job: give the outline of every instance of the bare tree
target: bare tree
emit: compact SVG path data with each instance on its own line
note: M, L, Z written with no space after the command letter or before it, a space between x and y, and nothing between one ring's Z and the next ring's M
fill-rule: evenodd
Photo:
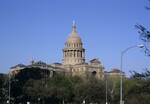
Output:
M149 48L150 44L150 31L142 25L137 24L137 25L134 26L137 28L140 35L139 38L145 43L145 47L144 52L149 58L150 56L150 46ZM150 4L150 0L148 0L149 4L149 5L144 7L148 10L150 10Z

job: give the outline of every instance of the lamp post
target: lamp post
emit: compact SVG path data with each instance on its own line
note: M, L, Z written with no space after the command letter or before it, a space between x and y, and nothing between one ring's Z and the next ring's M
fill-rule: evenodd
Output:
M108 104L107 101L107 76L106 79L106 104Z
M122 98L122 72L123 74L122 70L122 66L123 56L126 51L132 48L136 48L135 47L139 48L143 48L145 46L143 45L136 45L138 46L133 46L129 47L123 51L121 51L121 61L120 68L121 66L120 71L121 69L120 74L120 104L123 104L122 101L123 103Z
M10 104L10 91L11 87L10 89L11 85L10 74L9 72L9 98L8 103Z

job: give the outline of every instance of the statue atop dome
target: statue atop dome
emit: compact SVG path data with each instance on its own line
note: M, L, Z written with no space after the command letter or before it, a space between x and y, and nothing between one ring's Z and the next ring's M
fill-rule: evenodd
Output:
M73 20L72 28L72 32L76 32L75 20L74 22Z

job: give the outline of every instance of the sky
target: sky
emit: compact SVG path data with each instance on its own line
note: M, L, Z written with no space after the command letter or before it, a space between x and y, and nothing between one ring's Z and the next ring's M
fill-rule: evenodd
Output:
M28 65L30 60L33 58L36 62L40 60L48 64L56 62L62 63L62 50L67 37L71 33L72 21L75 21L76 27L77 32L81 38L85 49L85 56L86 62L94 58L99 58L101 65L105 67L105 71L109 71L113 68L117 68L120 69L120 62L121 51L122 51L131 46L139 45L144 43L139 39L138 31L135 27L136 24L141 24L150 29L150 11L146 10L145 7L149 4L147 0L85 0L0 0L0 73L8 73L10 67L14 66L21 63L27 65ZM142 50L142 49L135 48L129 50L124 54L123 59L123 70L127 76L131 76L130 70L134 70L138 72L143 72L144 67L150 68L150 57L146 57Z

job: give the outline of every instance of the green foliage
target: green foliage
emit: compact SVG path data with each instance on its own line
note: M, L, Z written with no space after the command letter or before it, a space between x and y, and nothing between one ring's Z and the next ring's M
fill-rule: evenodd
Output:
M0 98L2 98L3 92L3 85L4 81L3 74L0 74Z
M150 103L150 80L134 80L134 84L131 85L133 86L127 89L129 90L126 90L126 95L124 95L125 97L125 99L128 104L132 104L133 102L137 104L148 104L149 101ZM128 88L126 87L125 87L126 89ZM133 84L133 81L132 82Z
M150 95L148 94L140 94L136 95L133 97L129 97L131 98L125 101L127 104L149 104L150 100Z
M12 76L10 80L11 86L11 92L10 90L11 94L11 97L15 97L13 98L17 101L19 97L25 96L21 94L23 94L23 87L26 83L27 81L31 79L35 79L37 80L43 78L49 77L50 73L50 71L46 69L34 68L25 68L21 70L20 69L19 73L14 76Z
M126 104L150 104L146 102L150 102L150 80L140 80L132 79L124 78L123 81L123 100L124 100ZM112 102L116 104L118 103L119 104L120 96L120 83L118 82L115 90L116 94L115 96L115 100Z
M105 94L104 87L104 83L100 80L97 79L93 77L90 78L86 80L82 83L78 84L75 88L75 98L78 103L82 103L83 100L85 100L87 104L92 103L100 103L104 102L105 96L104 98Z
M18 74L15 75L14 79L20 79L22 83L23 83L29 80L30 79L39 79L49 77L50 73L50 71L46 69L34 68L25 68L21 70L20 70Z
M34 101L38 98L42 99L45 102L49 102L49 99L58 99L61 103L62 101L69 102L73 101L73 95L74 97L73 92L74 92L73 89L74 86L81 81L80 77L66 77L59 75L58 75L53 78L45 78L37 80L36 79L32 79L28 80L24 87L23 88L23 94L28 98L29 98Z
M28 100L32 100L36 101L39 97L41 100L49 99L47 98L53 97L51 96L55 93L52 91L54 91L52 87L52 83L53 85L52 80L53 79L48 78L44 78L39 80L32 79L28 80L26 84L24 85L23 89L23 93L27 98L31 98Z
M114 100L116 100L116 98L114 98L116 94L120 92L117 92L120 90L118 89L116 90L117 87L120 86L120 82L118 81L120 81L120 77L109 77L111 78L106 78L104 81L108 80L107 81L107 91L108 95L107 93L108 99L108 103L113 103ZM104 83L106 83L105 81ZM117 99L118 99L118 98L117 97Z
M126 85L125 88L124 94L125 102L128 104L149 104L150 100L150 71L146 68L145 72L143 73L139 73L135 71L132 71L132 75L130 81L129 81L125 84L129 84L128 88ZM137 28L140 35L139 38L145 43L145 47L144 52L149 58L150 56L150 32L149 30L145 28L146 27L138 24L137 23L136 28ZM147 8L145 9L150 10L150 0L148 0L149 4L149 5L145 7Z
M71 80L68 78L62 76L58 76L54 78L54 82L55 94L56 98L60 100L69 101L70 97L72 93L73 89L72 86L73 88Z
M90 104L91 103L96 104L100 104L105 103L106 95L106 80L99 80L92 76L88 78L84 79L78 76L66 76L58 75L52 78L46 73L48 77L46 77L41 74L37 74L37 76L35 77L31 75L32 71L30 70L30 75L29 72L25 72L23 76L23 72L17 73L20 75L17 75L11 79L11 98L12 98L19 102L15 102L15 103L24 102L24 103L28 101L30 102L44 104L61 104L64 102L63 101L68 104L82 104L83 100L85 100L86 104ZM146 80L130 78L123 78L123 100L124 100L126 104L148 104L150 96L150 80L148 79ZM116 78L107 78L108 103L119 104L120 98L120 78L114 77ZM7 77L6 77L4 82L8 81ZM35 73L33 74L38 73L39 72L33 72ZM24 77L28 77L26 78L24 80ZM28 68L26 71L29 71ZM5 85L8 87L8 84ZM23 81L24 83L20 82ZM4 86L4 84L1 85ZM44 69L39 69L42 70Z
M8 91L8 86L7 88L8 84L8 76L5 74L0 73L0 101L1 99L6 100L8 97L8 93L7 95Z

